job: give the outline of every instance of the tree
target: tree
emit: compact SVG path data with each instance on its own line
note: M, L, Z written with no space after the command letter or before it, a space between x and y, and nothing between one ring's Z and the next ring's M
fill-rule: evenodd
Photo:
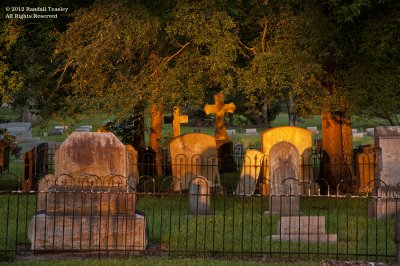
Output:
M157 169L157 174L161 175L161 161L160 144L162 136L162 120L164 110L175 105L198 104L203 101L206 89L218 86L227 87L232 86L232 67L236 58L235 25L228 15L213 2L207 1L192 2L154 1L133 2L125 1L96 1L90 8L79 11L60 42L57 51L59 58L64 58L65 66L60 78L67 81L56 88L58 92L67 91L66 103L59 113L69 116L79 113L98 110L115 114L119 119L131 114L133 110L141 110L143 117L149 115L151 119L149 146L154 150Z
M313 56L302 43L303 33L302 24L305 18L299 11L299 7L284 3L271 2L266 4L258 4L264 7L256 11L258 25L244 24L243 27L258 28L258 34L255 34L250 40L245 33L243 45L249 52L249 63L245 66L239 81L240 87L243 88L247 96L249 106L257 106L260 102L267 106L272 106L278 101L285 103L289 116L289 125L295 125L298 116L309 116L315 111L313 107L305 97L308 97L307 92L318 87L318 82L315 77L319 70L319 65L315 63ZM254 8L243 12L254 13ZM265 107L258 110L265 109Z
M12 64L11 55L17 41L21 35L21 27L18 26L15 21L11 20L3 20L0 24L1 31L0 38L0 105L1 106L4 104L12 104L15 99L15 95L22 89L24 84L24 80L23 76L19 70Z

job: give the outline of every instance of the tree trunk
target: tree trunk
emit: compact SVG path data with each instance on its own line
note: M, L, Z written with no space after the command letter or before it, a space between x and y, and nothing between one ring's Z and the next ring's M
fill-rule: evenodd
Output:
M157 176L162 176L162 162L161 145L162 135L163 115L162 108L158 105L154 102L151 107L151 119L150 138L149 136L150 142L150 146L155 155L154 161L155 159L156 172Z
M150 147L155 155L154 160L156 168L156 176L162 176L162 164L161 143L162 137L163 115L163 106L158 102L160 92L159 81L159 74L157 69L159 61L158 51L152 50L150 54L150 63L154 69L154 73L152 74L153 82L154 87L152 92L153 100L151 107L151 124L149 141L150 143Z
M143 151L145 147L145 118L143 112L143 107L142 105L136 108L135 107L135 112L134 114L135 118L134 122L135 126L135 129L133 133L133 139L132 143L129 143L138 151Z
M338 186L340 191L347 192L351 192L352 188L353 168L352 169L353 152L352 139L351 118L347 113L339 112L322 112L322 129L323 157L321 165L320 178L324 179L329 183L331 193L336 193ZM322 181L321 186L321 192L326 192L326 188Z
M295 112L293 112L292 108L294 104L294 100L292 95L289 95L289 100L287 104L287 110L288 114L289 126L296 126L296 124L297 116Z

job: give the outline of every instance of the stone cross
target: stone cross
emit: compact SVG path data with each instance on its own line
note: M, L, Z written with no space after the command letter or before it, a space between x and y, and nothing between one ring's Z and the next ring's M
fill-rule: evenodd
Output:
M217 141L220 140L227 140L230 138L227 134L225 123L225 114L226 112L230 113L234 113L236 106L232 102L228 104L224 104L224 98L223 94L219 92L219 93L215 94L214 96L214 100L215 104L213 105L206 104L204 108L204 110L207 115L214 114L215 114L215 126L216 124L215 138Z
M180 115L180 108L178 107L174 107L173 110L173 136L174 138L180 135L181 135L180 128L180 124L183 123L188 123L188 116L186 115Z

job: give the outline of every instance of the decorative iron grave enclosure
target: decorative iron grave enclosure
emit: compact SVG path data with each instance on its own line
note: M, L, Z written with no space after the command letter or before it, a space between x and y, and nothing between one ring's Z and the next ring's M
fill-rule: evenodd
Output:
M203 182L206 186L191 193L187 190L176 190L174 186L182 181L172 174L173 161L166 150L163 162L164 177L154 176L151 154L143 154L139 156L136 165L139 170L139 176L136 181L136 196L130 197L127 191L110 187L105 188L94 182L96 176L88 175L79 180L93 180L86 183L84 189L78 184L74 184L75 189L66 190L62 183L50 189L38 189L34 187L28 192L22 192L23 172L16 171L16 162L11 156L9 169L1 175L0 185L13 181L15 185L11 189L4 186L0 195L0 225L3 229L0 238L0 257L5 260L18 255L40 253L45 245L47 250L79 253L94 252L100 256L115 254L162 254L182 256L210 255L223 256L248 256L292 257L317 260L330 258L346 260L393 261L395 257L394 228L395 220L391 212L376 215L376 208L393 208L392 202L398 203L397 194L386 195L383 183L375 180L376 158L362 153L355 167L332 162L333 166L343 170L343 175L338 177L339 188L328 188L329 195L320 195L320 188L326 181L320 168L321 156L314 153L305 159L291 151L290 156L299 156L298 161L280 155L282 164L291 164L291 171L282 170L281 164L274 165L268 157L255 152L247 153L245 148L236 144L234 156L236 171L220 174L220 184L216 185L209 182ZM124 231L130 231L138 221L129 217L131 203L146 216L147 241L138 234L126 235L126 240L116 243L115 236ZM195 175L201 175L218 166L218 158L214 160L186 158L181 156L175 167L200 170ZM363 178L363 182L353 182L353 193L342 194L340 186L348 174L347 167L352 167L356 177ZM280 208L274 212L270 212L272 200L276 206L284 204L298 204L298 211L289 213ZM49 149L46 155L48 173L54 173L52 165L54 150ZM71 223L70 230L60 230L55 224ZM42 244L32 241L32 236L41 234ZM38 160L33 157L32 161L46 164L46 160ZM43 216L41 210L48 210L49 216ZM271 193L280 186L280 193ZM273 169L269 179L266 172ZM380 190L378 194L371 194L374 190ZM265 187L272 190L266 194ZM207 210L204 214L199 208ZM309 176L313 179L300 178ZM338 191L333 196L331 191ZM127 179L123 175L118 178ZM54 178L62 179L61 175Z

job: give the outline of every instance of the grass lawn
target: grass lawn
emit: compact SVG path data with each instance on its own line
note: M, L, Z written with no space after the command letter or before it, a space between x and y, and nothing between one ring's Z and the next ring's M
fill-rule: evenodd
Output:
M164 266L186 265L197 266L214 266L247 265L265 265L265 262L257 261L238 261L214 259L202 259L194 258L178 259L164 258L142 257L130 257L132 258L118 259L103 259L99 260L87 259L82 260L80 259L50 260L44 261L20 261L12 263L12 265L43 265L44 263L47 265L80 265L84 266L99 265L141 265ZM316 262L303 262L293 261L291 262L281 263L277 262L268 263L268 265L278 265L282 266L287 265L291 265L295 264L299 266L305 266L320 265Z

